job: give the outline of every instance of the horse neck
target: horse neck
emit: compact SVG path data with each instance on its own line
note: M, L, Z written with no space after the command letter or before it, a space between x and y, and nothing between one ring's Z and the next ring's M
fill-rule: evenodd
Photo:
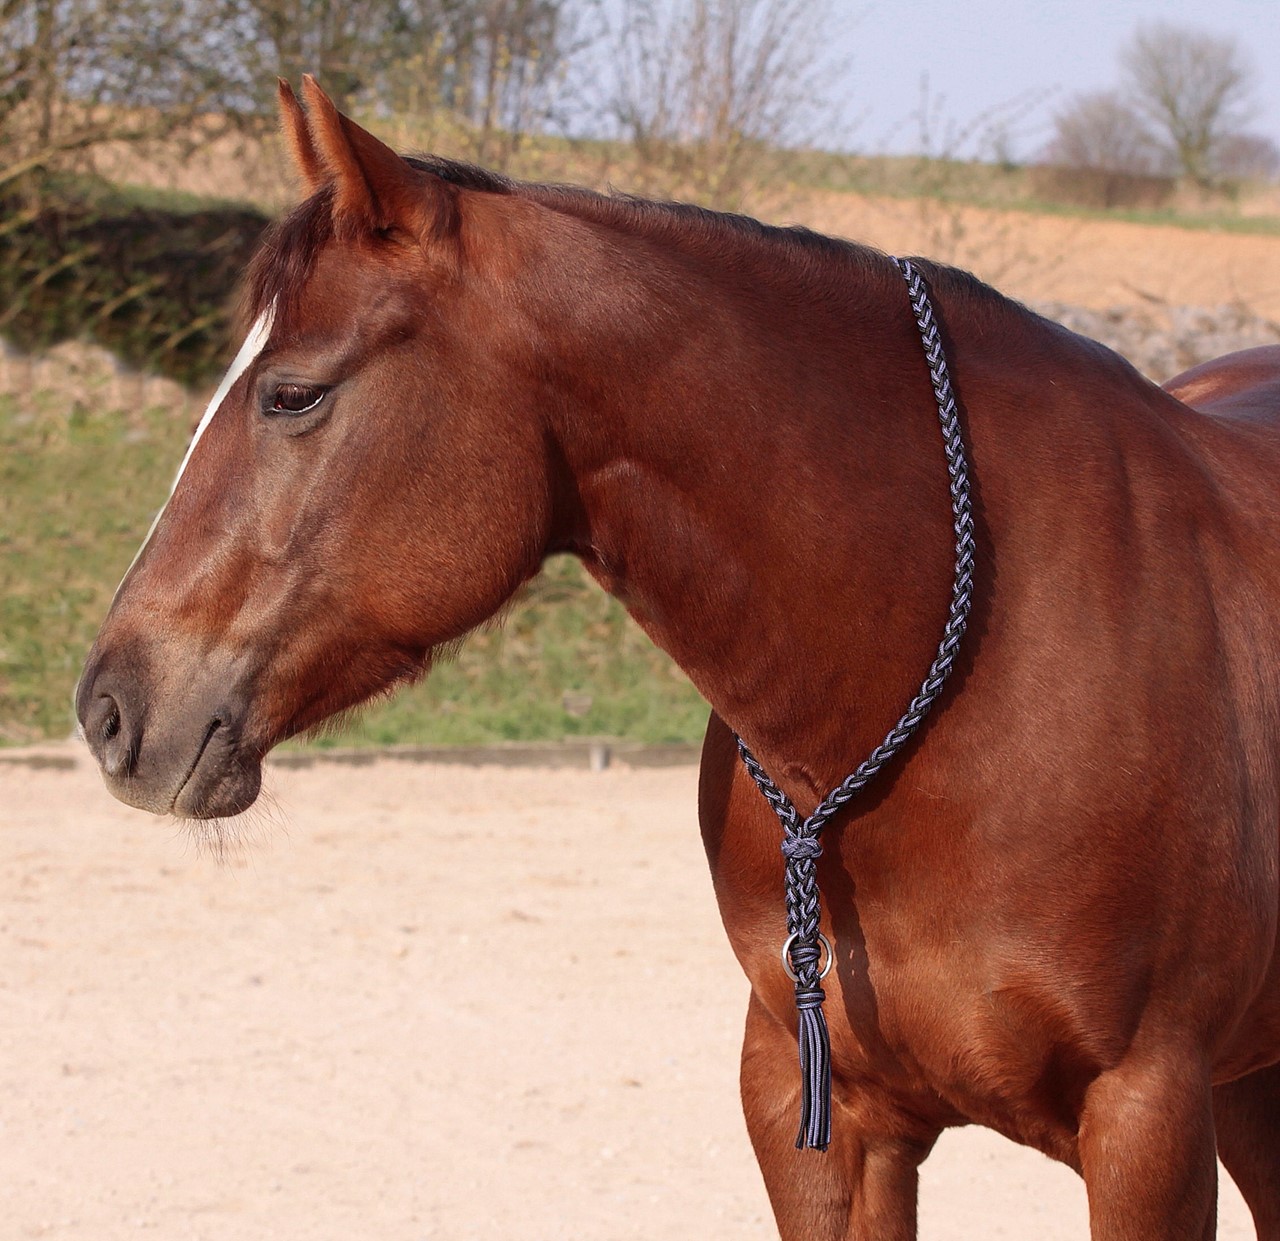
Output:
M757 243L732 254L650 249L642 262L614 263L584 292L565 292L570 306L599 295L600 282L613 279L613 314L599 304L558 344L564 381L555 429L567 472L558 547L572 551L686 672L711 704L800 802L815 802L881 739L913 695L934 653L946 615L952 563L948 483L931 387L903 283L894 265L877 255L812 254L801 246ZM615 272L631 273L620 288Z

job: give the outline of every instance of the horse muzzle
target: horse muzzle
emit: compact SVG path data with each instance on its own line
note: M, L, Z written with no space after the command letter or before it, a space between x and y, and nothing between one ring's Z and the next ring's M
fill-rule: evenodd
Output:
M237 686L238 679L224 660L168 657L162 662L147 657L137 645L93 649L76 692L76 712L84 738L100 767L108 790L122 802L155 813L198 819L228 817L249 808L260 792L262 749L245 741L248 698Z

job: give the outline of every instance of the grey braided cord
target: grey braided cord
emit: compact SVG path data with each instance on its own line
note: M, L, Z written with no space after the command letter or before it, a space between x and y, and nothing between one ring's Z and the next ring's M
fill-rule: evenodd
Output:
M975 552L968 468L948 366L925 281L909 260L894 259L905 280L927 362L938 410L949 477L956 559L949 613L938 650L920 689L901 718L865 761L826 797L807 819L802 819L794 804L767 774L739 736L737 742L744 765L781 822L784 834L781 849L786 859L785 897L791 945L789 955L795 978L802 1101L797 1148L827 1149L830 1139L830 1050L820 980L821 952L818 937L821 916L816 864L823 851L818 837L825 824L875 777L916 731L941 692L955 661L971 609Z

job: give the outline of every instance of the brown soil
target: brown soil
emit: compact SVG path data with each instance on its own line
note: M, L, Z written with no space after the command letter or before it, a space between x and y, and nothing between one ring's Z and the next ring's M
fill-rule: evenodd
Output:
M1010 295L1026 301L1054 301L1101 310L1121 306L1240 306L1280 324L1280 236L1229 233L949 205L930 200L879 199L846 194L823 194L801 201L788 214L798 222L901 254L917 253L963 266Z
M46 751L64 770L0 761L0 1216L4 1238L329 1241L718 1239L775 1237L736 1099L736 1055L747 989L718 923L694 820L695 770L559 772L377 762L272 772L273 802L248 853L221 864L174 827L114 803L74 747ZM1086 1237L1084 1191L1071 1172L980 1130L950 1133L924 1168L921 1236L927 1241ZM1233 1187L1224 1183L1221 1237L1234 1241L1253 1236Z

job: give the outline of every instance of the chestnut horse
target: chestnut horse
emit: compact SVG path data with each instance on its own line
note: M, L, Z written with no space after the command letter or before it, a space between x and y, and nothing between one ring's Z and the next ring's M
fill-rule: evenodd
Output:
M115 795L147 810L197 817L233 815L255 800L263 756L275 743L428 668L432 654L496 613L552 553L574 553L688 674L712 706L699 789L702 829L725 929L752 987L741 1068L745 1116L784 1239L900 1241L916 1236L917 1168L945 1127L981 1123L1075 1168L1086 1181L1093 1238L1103 1241L1212 1238L1219 1153L1269 1241L1280 1240L1280 967L1276 952L1280 829L1280 439L1275 352L1158 389L1118 357L949 268L920 262L942 321L971 455L978 554L972 620L956 671L921 732L826 830L818 874L835 967L827 981L834 1130L828 1152L797 1151L796 1012L777 953L785 933L778 821L738 759L735 732L805 814L877 744L913 695L936 650L951 585L954 536L933 393L900 272L886 256L848 243L689 208L512 181L442 160L401 158L347 118L308 80L305 108L282 86L284 123L310 196L266 239L249 275L251 337L209 412L170 500L104 621L77 692L81 725Z

